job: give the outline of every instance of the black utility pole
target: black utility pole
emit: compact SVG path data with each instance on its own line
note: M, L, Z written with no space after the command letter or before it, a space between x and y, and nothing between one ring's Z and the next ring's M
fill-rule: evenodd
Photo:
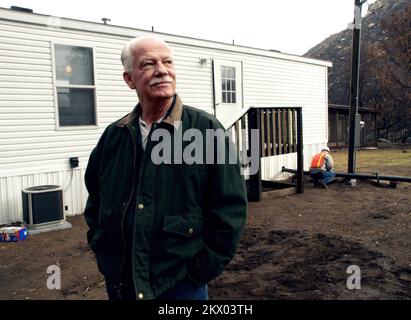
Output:
M354 20L353 27L352 55L351 72L350 108L349 113L349 142L348 165L348 173L355 173L356 161L356 148L358 147L360 134L359 125L360 117L358 113L358 108L359 100L358 102L359 81L360 53L361 22L362 22L361 12L362 6L367 0L355 0Z

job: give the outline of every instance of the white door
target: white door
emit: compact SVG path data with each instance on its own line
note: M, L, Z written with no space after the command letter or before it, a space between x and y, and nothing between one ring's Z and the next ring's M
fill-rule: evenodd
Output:
M215 91L216 113L217 118L225 127L225 124L230 123L240 114L243 107L242 84L242 63L237 61L218 60L214 60L214 79Z

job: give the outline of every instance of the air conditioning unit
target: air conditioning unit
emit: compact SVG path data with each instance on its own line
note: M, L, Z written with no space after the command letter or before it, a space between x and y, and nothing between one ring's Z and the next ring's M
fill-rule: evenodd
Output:
M65 220L63 205L63 187L56 185L42 185L23 189L22 192L23 219L30 229L36 229L56 225L63 224Z

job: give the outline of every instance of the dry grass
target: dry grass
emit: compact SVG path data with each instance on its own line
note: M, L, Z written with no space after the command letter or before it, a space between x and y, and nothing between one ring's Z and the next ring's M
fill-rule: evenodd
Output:
M356 172L361 173L374 173L377 171L382 175L390 175L411 176L411 150L389 149L379 149L375 150L357 150ZM333 151L332 155L335 163L336 171L341 172L347 172L348 162L348 150L342 151Z

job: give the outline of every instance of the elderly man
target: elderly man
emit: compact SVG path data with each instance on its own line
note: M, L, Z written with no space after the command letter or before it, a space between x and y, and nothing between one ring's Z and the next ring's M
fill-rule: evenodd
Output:
M154 138L155 132L169 133L174 143L179 130L197 129L204 137L209 129L222 129L221 125L212 115L183 104L176 92L176 75L171 48L162 39L150 36L133 39L126 44L120 57L124 67L123 78L129 88L136 91L139 102L132 112L107 127L90 156L85 176L85 182L89 194L84 215L89 228L87 235L90 247L95 254L99 270L104 275L109 299L208 299L207 283L220 274L235 254L246 220L247 202L245 185L238 162L232 163L199 163L189 164L177 157L170 163L159 163L153 160L159 156L153 151L160 142ZM224 152L227 156L232 143L226 136L223 142ZM177 153L173 144L172 153ZM205 148L210 148L209 144L204 144Z

